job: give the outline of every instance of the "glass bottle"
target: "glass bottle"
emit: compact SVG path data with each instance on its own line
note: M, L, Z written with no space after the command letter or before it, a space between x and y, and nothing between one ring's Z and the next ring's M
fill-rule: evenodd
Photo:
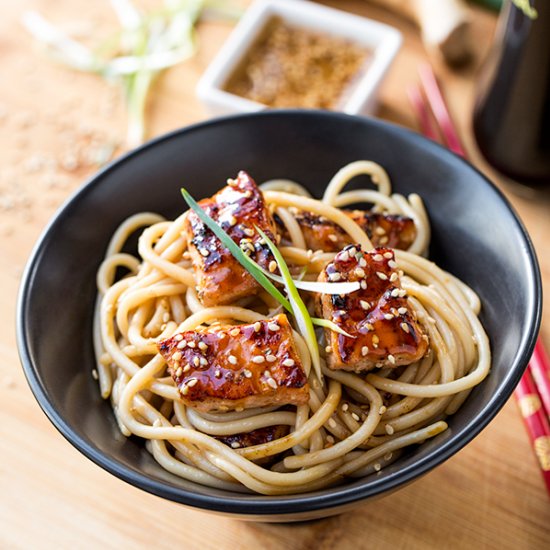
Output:
M534 19L509 0L501 13L494 44L481 73L473 120L474 133L480 150L489 163L501 173L518 182L537 189L550 188L550 0L530 0L530 6L538 12Z

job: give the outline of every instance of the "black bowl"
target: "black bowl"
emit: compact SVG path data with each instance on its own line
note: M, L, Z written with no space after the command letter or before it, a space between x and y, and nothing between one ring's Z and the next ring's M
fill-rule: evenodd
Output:
M341 512L360 501L388 493L408 483L445 461L477 435L501 409L519 380L532 353L541 317L541 282L535 254L524 227L500 192L472 166L443 148L411 132L379 121L325 112L274 111L210 121L179 130L151 142L114 162L89 181L64 205L46 229L33 252L22 281L17 318L19 351L28 381L41 407L60 432L88 458L122 479L149 492L189 506L252 520L283 521L312 519ZM275 497L236 494L192 484L165 471L155 462L138 439L121 436L108 402L103 401L90 374L94 364L91 332L96 272L114 229L128 216L141 211L154 211L173 218L185 208L178 189L184 185L197 198L211 195L242 168L259 181L285 176L302 182L318 196L329 179L344 164L359 159L372 159L387 168L396 191L403 193L418 192L425 200L433 228L431 258L474 288L483 300L482 321L490 337L494 357L491 373L471 394L459 412L448 420L450 429L412 450L377 475L304 495Z

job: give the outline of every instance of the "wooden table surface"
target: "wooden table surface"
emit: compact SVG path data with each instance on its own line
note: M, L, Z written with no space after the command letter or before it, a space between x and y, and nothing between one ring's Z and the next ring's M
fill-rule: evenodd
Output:
M22 11L34 7L65 28L84 35L110 26L114 21L107 1L63 0L0 0L0 300L0 414L0 548L170 548L205 549L266 548L270 549L327 548L550 548L550 504L513 399L485 431L463 450L431 474L395 494L338 517L305 524L287 525L254 524L208 515L152 496L120 481L91 463L65 441L41 412L24 379L16 349L14 324L16 295L23 266L38 235L61 202L95 170L94 157L102 143L119 141L124 135L124 109L116 88L93 76L74 73L49 61L26 35L19 23ZM151 136L207 118L194 93L195 83L232 28L230 24L209 22L200 26L200 50L193 59L167 72L156 86L149 109ZM404 32L404 46L383 86L379 116L413 127L414 122L404 88L416 79L416 65L427 57L415 30L409 23L357 0L326 2L394 24ZM454 72L436 64L458 124L474 162L495 179L475 152L470 129L476 70L491 41L495 25L495 15L475 7L474 32L479 58L473 66ZM505 191L529 229L539 255L544 282L550 285L549 202L520 197ZM545 309L543 337L550 348L550 308Z

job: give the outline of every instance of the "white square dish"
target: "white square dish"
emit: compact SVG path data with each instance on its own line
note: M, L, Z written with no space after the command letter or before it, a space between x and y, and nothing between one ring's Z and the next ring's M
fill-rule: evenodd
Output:
M264 31L269 21L276 17L289 24L332 36L344 38L370 50L372 56L366 69L354 83L348 98L336 109L349 114L371 114L376 106L378 89L402 42L401 33L394 28L370 19L323 6L304 0L258 0L250 6L200 80L197 87L197 95L213 115L218 115L259 111L268 108L267 105L253 101L229 92L224 89L228 80L245 59L247 54Z

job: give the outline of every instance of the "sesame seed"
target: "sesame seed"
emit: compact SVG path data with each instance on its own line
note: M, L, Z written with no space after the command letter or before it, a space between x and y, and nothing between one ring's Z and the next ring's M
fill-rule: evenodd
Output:
M390 260L389 262L388 260L388 266L393 269L397 268L397 264L398 265L394 260Z
M366 290L367 288L367 284L366 280L361 280L360 283L361 289Z
M259 332L262 326L260 322L258 321L259 322L255 322L253 326L255 332Z
M272 354L268 354L266 357L267 362L271 363L276 361L277 360L276 356Z
M367 346L363 346L361 350L361 352L362 356L366 356L368 354L369 350Z
M330 353L332 350L331 346L329 345L328 344L325 348L325 352L328 353Z
M383 245L387 244L389 240L387 236L384 236L380 238L380 244L384 244Z
M182 357L182 353L179 351L177 351L173 353L171 357L173 359L171 360L177 361L181 359Z
M269 378L271 377L271 373L268 369L264 370L263 375L264 377Z
M374 326L370 323L366 323L366 325L365 325L367 329L367 330L371 331L374 330Z
M373 256L373 260L376 261L383 261L383 256L380 254L376 254L374 255Z
M252 358L252 362L258 364L264 363L265 362L265 358L264 357L260 355L261 356L256 356Z
M246 378L251 378L252 376L252 372L250 370L246 369L245 370L244 368L243 373Z
M354 272L356 276L360 278L364 278L366 275L364 269L360 267L357 267Z
M178 343L177 348L181 350L182 349L184 349L187 345L187 341L183 340Z
M238 336L240 334L240 330L239 328L235 328L231 330L230 333L231 336Z
M216 369L214 376L219 379L221 377L221 373L220 369Z
M277 263L275 261L271 261L269 264L268 268L271 273L274 273L276 271L277 267Z
M206 257L208 256L210 252L206 249L204 248L200 248L202 249L199 249L200 254L204 257Z
M183 339L183 335L181 334L176 334L174 337L175 340L179 342L181 342Z
M344 403L341 408L342 408L342 411L345 412L349 409L349 407L348 403Z
M332 234L328 235L328 237L331 242L337 242L337 240L338 240L336 235Z
M183 373L183 370L181 366L177 368L175 372L176 377L180 377Z
M231 186L237 185L235 184L237 183L235 179L230 178L229 177L226 181L227 184Z
M271 388L276 389L278 388L277 382L272 378L268 378L267 381L267 383Z
M406 314L408 310L404 307L401 307L397 309L398 313L402 315Z
M333 273L329 274L329 280L335 282L340 281L342 277L340 273L338 272Z
M198 345L199 349L203 350L201 351L206 351L208 349L208 345L205 343L201 341Z
M237 221L236 217L232 215L228 220L229 225L232 226L236 225Z
M282 363L283 366L291 367L295 365L295 361L294 360L289 358L289 359L284 360Z
M92 377L95 379L93 380L98 380L99 376L98 371L95 369L93 369L92 372Z
M240 447L241 446L239 442L235 441L231 442L231 448L236 449Z
M280 328L278 324L274 322L269 322L267 326L269 330L274 331L278 331Z
M336 428L337 424L335 420L332 418L331 417L328 421L328 423L329 427L334 428Z
M247 190L244 194L245 197L248 198L252 197L252 192L249 190Z
M358 262L360 267L364 267L363 268L367 266L367 263L364 257L361 256Z
M349 260L349 253L348 251L344 251L340 253L339 258L340 260L345 262Z
M183 373L189 372L191 369L190 365L187 364L183 369Z
M401 289L400 292L399 296L401 297L405 297L407 294L406 290L405 289Z
M379 408L379 414L381 415L385 414L386 410L387 412L387 407L383 405Z
M230 364L236 365L237 363L237 358L233 355L229 355L228 360Z
M355 256L357 254L357 250L356 248L352 246L352 247L348 249L348 254L349 252L350 256Z
M373 466L375 471L379 472L381 470L381 466L380 463L375 463Z
M388 360L394 365L396 364L396 360L394 356L391 354L388 355Z
M198 383L198 379L196 378L192 378L188 380L186 384L187 384L188 387L193 387Z
M253 229L249 228L245 228L243 231L245 235L247 235L249 237L253 237L255 233Z
M180 389L182 395L187 395L187 394L189 390L188 386L184 384Z
M377 235L385 235L386 231L382 227L378 226L379 227L376 227L375 231Z
M382 280L386 280L388 279L387 275L381 272L376 272L376 275Z
M198 367L200 365L200 361L199 357L195 356L193 359L193 361L194 365Z
M360 305L362 308L363 309L368 310L370 306L369 302L368 302L364 300L360 300Z
M390 279L391 282L395 282L398 278L398 274L394 272L394 273L391 274Z
M360 417L355 413L353 412L351 415L354 420L359 421L360 421Z
M393 257L393 254L391 252L387 252L383 255L386 259L390 259L390 261Z
M393 435L395 430L394 429L390 424L386 424L385 426L385 430L388 435Z
M189 341L191 342L188 342L187 346L190 348L195 348L196 345L194 341Z
M399 291L400 293L399 289L396 288L391 291L391 296L395 298L399 296Z
M204 357L200 357L199 361L201 366L206 366L208 363L207 359Z
M374 348L377 348L379 343L379 337L377 335L373 335L372 338L372 343Z
M394 317L394 315L390 313L386 313L385 315L384 313L384 318L387 320L392 320Z

